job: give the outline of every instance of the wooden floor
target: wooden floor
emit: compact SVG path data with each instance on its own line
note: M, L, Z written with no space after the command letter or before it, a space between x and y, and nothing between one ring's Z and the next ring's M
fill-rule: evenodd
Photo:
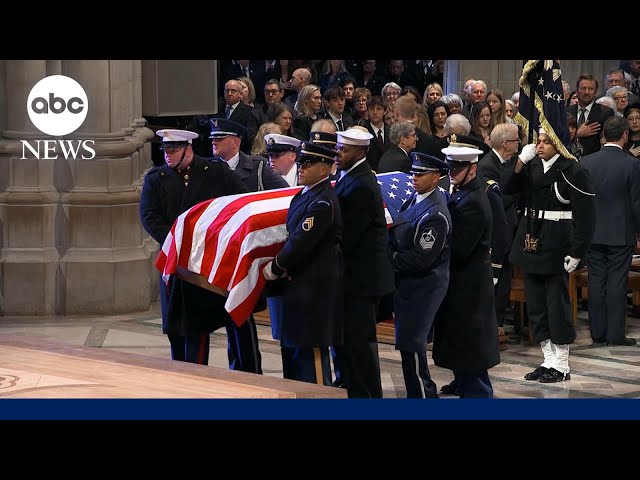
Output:
M266 376L232 371L227 369L205 366L134 354L76 346L43 340L0 334L0 398L346 398L346 390Z

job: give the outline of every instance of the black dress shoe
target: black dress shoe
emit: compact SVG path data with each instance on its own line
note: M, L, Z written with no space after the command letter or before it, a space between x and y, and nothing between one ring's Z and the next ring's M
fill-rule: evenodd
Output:
M637 343L636 339L632 338L626 337L621 341L609 342L610 347L611 346L632 346L637 344Z
M533 371L529 373L527 373L524 377L525 380L533 381L538 380L549 370L545 367L540 366Z
M563 373L559 371L554 368L550 368L540 377L539 382L542 383L554 383L567 380L570 380L570 373Z
M454 381L450 383L450 384L442 386L440 390L442 392L440 393L451 395L459 396L462 394L461 393L455 381Z

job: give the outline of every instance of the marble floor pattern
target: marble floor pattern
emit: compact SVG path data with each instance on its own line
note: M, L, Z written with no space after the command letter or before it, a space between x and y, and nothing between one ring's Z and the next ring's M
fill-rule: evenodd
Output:
M540 364L542 356L540 346L530 345L523 337L520 344L510 344L507 350L501 352L501 363L489 371L496 398L640 398L640 345L631 346L597 347L590 343L587 312L580 309L577 324L578 337L570 352L571 380L554 384L544 384L524 380L522 376ZM155 303L148 312L115 316L0 317L0 333L31 337L36 336L53 341L143 355L169 358L168 341L161 331L159 305ZM392 345L380 343L379 348L384 398L402 398L406 397L399 353ZM279 343L272 338L270 326L258 325L264 375L281 376L282 372ZM209 365L227 368L225 329L220 329L212 334ZM439 388L453 379L451 371L434 366L429 355L430 372ZM627 322L627 336L640 339L640 319L629 316ZM507 334L514 328L506 325ZM456 398L443 394L441 398Z

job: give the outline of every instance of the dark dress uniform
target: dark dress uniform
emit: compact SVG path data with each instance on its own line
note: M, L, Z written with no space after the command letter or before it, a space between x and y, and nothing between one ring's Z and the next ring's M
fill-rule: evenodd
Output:
M252 313L247 320L239 327L233 323L233 343L230 339L228 346L228 359L232 369L261 374L261 356L258 346L258 338L255 320ZM279 175L273 171L264 157L247 155L240 150L238 163L235 168L234 172L252 192L278 188L288 187L286 181ZM210 119L211 129L210 138L223 137L229 135L233 135L243 138L247 136L247 129L242 125L234 121L225 119ZM254 311L260 311L266 309L266 299L262 296L258 301Z
M388 234L381 192L376 179L363 154L363 162L353 168L336 183L335 188L341 207L344 227L342 245L345 268L344 276L345 294L344 325L344 346L336 349L343 359L344 379L350 397L382 398L382 391L376 331L376 310L380 297L394 291L394 276L389 257ZM349 130L345 132L338 132L338 143L350 142L350 137L372 136L356 130Z
M449 279L451 220L445 197L437 187L418 203L416 194L403 205L389 232L392 256L392 265L395 272L396 288L394 298L396 349L401 351L403 373L408 398L437 398L437 388L430 375L427 363L426 350L435 315L447 291ZM447 164L437 158L418 153L412 153L414 161L411 172L421 174L435 172L446 174Z
M342 222L339 203L329 179L325 179L310 188L306 187L293 198L287 214L287 227L288 237L281 251L270 264L272 273L279 277L286 273L286 279L278 280L282 285L279 317L283 362L283 374L285 378L314 383L321 383L316 377L314 361L314 350L319 354L323 373L322 384L331 385L331 376L328 347L342 342L343 272L342 257L340 245ZM309 142L301 145L298 159L300 163L324 162L333 163L334 152Z
M453 370L460 397L492 397L493 391L487 370L500 363L500 358L495 313L490 252L492 229L492 219L491 208L482 182L476 176L452 194L448 203L452 224L450 271L448 291L436 315L434 330L433 360L436 365ZM465 147L443 149L450 163L454 158L469 159L468 155L449 152L457 150L468 151ZM480 151L476 149L468 149L475 152L475 159Z
M248 190L239 177L232 172L224 161L218 159L211 161L194 155L187 179L166 165L152 168L145 176L140 203L140 216L144 228L159 244L163 244L170 230L178 216L196 204L216 197L247 192ZM172 276L167 287L160 274L160 296L162 315L162 330L170 339L172 359L203 364L208 364L209 344L209 334L220 327L226 327L228 336L233 329L233 323L224 307L225 299L221 296Z
M555 345L572 344L577 336L573 325L567 288L567 276L563 266L565 256L583 259L590 245L595 225L593 189L588 172L575 161L559 155L546 174L541 159L537 154L519 174L513 174L505 187L507 194L524 190L527 207L518 227L510 255L511 262L521 266L524 276L528 315L533 328L533 338L535 342L551 341ZM525 251L525 237L528 233L539 240L536 251ZM548 219L549 214L563 215L559 212L566 212L566 219Z

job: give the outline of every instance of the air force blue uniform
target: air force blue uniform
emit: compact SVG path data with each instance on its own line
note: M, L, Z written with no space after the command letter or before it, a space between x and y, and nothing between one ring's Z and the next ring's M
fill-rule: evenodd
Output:
M394 299L396 347L401 353L403 371L408 398L438 398L436 386L431 379L427 363L426 352L435 315L447 291L449 279L451 220L445 197L438 187L426 197L416 204L416 193L411 201L406 202L390 230L390 237L393 268L395 272L396 288ZM441 163L446 169L446 164L438 159L434 159Z

